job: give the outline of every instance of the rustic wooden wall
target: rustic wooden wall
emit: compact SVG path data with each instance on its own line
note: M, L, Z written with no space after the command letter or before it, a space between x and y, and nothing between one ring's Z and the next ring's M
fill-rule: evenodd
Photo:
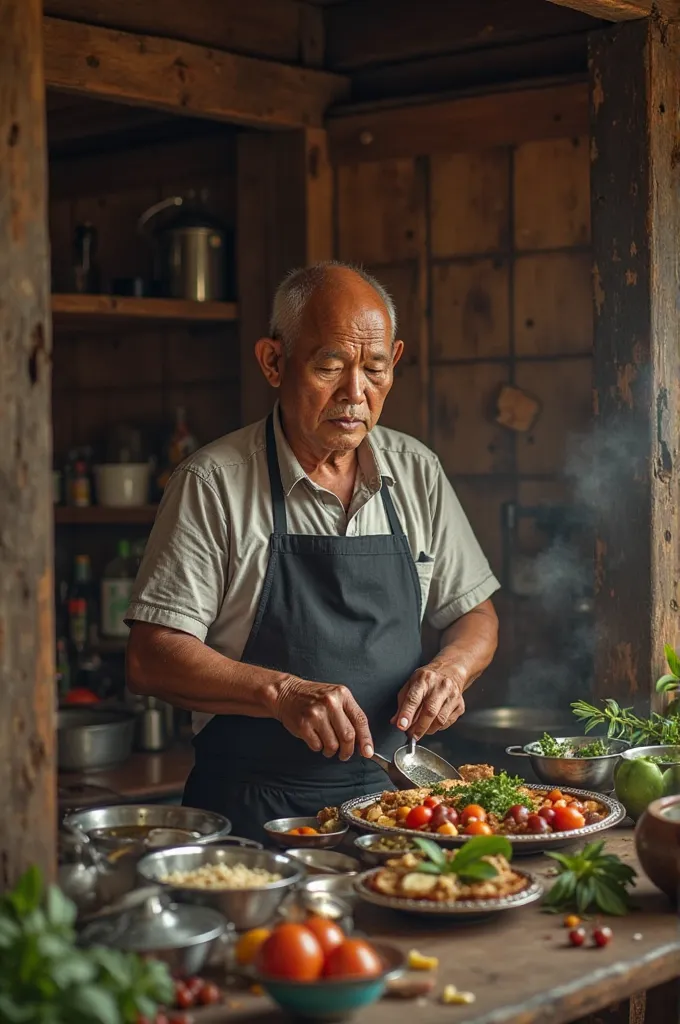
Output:
M515 147L348 164L337 168L337 251L339 258L361 262L384 283L396 299L406 349L382 422L420 438L437 450L496 573L501 573L501 505L511 499L527 504L560 502L569 495L564 477L567 438L588 428L591 412L592 329L590 263L589 156L586 138L567 138L528 142ZM543 409L531 432L519 435L494 423L495 400L503 383L513 383L537 397ZM502 624L501 651L495 667L499 676L537 641L518 617L518 604L503 594L498 600ZM527 532L524 542L533 547L541 540Z
M202 444L239 425L239 361L236 323L216 325L116 325L104 328L88 325L73 332L61 327L55 335L54 376L54 456L61 460L72 445L103 442L109 427L123 420L155 431L172 423L175 406L185 405L190 426ZM72 291L69 276L74 225L90 220L99 232L98 258L106 291L116 277L149 276L152 268L151 246L137 231L137 219L144 210L159 199L194 188L208 188L211 208L232 229L236 219L235 136L223 128L218 135L127 149L116 153L54 160L51 169L50 224L53 291Z

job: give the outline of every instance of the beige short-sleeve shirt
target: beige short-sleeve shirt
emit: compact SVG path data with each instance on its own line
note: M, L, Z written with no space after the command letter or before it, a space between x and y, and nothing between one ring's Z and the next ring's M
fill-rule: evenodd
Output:
M139 570L126 618L170 627L192 635L232 659L240 660L256 613L267 566L273 524L265 445L264 419L212 442L181 464L167 485ZM348 513L337 496L309 480L283 435L277 408L273 419L290 533L359 536L391 532L379 492L383 479L387 481L399 519L407 536L420 581L424 614L434 627L441 630L491 596L499 587L437 456L417 440L395 431L377 426L358 448L359 474Z

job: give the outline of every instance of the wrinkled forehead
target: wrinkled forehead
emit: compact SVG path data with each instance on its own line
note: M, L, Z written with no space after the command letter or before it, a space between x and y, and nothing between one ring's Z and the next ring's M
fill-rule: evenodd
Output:
M371 287L353 289L333 288L318 289L310 298L301 317L298 345L307 356L322 348L341 349L354 352L359 346L365 351L369 349L373 352L383 351L390 352L392 345L391 324L388 312L380 298Z

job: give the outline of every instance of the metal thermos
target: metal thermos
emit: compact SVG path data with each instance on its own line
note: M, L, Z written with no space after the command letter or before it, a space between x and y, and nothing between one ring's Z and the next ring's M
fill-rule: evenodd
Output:
M165 702L152 697L146 697L141 699L141 706L138 712L135 740L136 749L146 752L156 752L164 750L170 745L174 736L174 708Z
M208 213L189 204L180 196L173 196L153 205L144 212L137 223L141 231L159 214L174 207L182 209L168 220L164 219L153 232L156 260L156 273L159 278L164 295L198 301L222 301L231 297L228 293L231 289L229 280L232 275L233 241L219 221Z

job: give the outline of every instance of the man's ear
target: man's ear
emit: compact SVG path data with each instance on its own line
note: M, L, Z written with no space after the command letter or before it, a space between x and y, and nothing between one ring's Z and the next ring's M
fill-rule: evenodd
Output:
M401 358L403 354L404 350L404 342L401 340L396 340L393 344L392 353L392 366L395 367Z
M260 338L255 345L255 356L264 375L270 385L275 388L279 387L281 383L284 359L285 357L282 343L278 340L267 338Z

